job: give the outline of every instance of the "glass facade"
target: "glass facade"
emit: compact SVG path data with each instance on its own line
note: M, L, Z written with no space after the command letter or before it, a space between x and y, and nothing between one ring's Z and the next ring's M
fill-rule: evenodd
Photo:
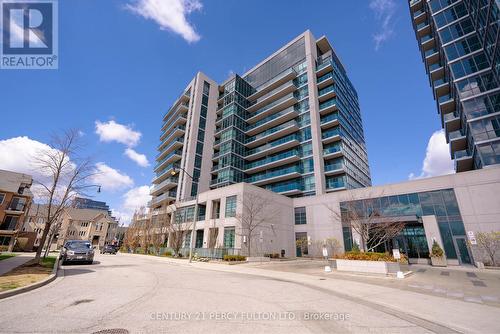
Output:
M234 217L236 216L237 200L237 196L231 196L226 198L225 215L225 217Z
M320 173L329 190L370 186L371 182L357 94L331 47L325 54L319 47L316 51L321 56L313 61L313 68L309 68L306 53L305 37L301 36L293 42L244 76L234 75L219 88L211 187L216 188L239 182L247 182L292 197L315 195L324 192L317 189L315 173ZM339 176L323 175L322 170L315 170L311 121L311 108L313 104L319 106L317 119L323 124L323 134L317 134L321 141L319 157L324 148L331 148L337 140L344 149L337 151L343 164ZM311 83L310 76L312 72L315 79ZM327 155L325 163L329 163Z
M404 217L404 221L407 221L406 226L402 233L392 241L392 246L401 248L411 257L426 258L430 255L421 218L423 216L434 215L436 218L447 258L452 259L457 259L458 255L455 238L466 238L464 226L453 188L434 191L388 196L348 202L341 202L340 207L344 230L344 243L347 251L352 247L352 237L349 233L348 210L356 210L356 217L375 217L383 219L385 217ZM387 245L385 250L390 250ZM383 252L384 249L377 249Z
M417 38L442 121L450 147L451 155L455 160L455 168L457 172L469 170L500 163L500 124L498 119L500 112L500 88L499 84L500 58L500 49L498 45L500 8L498 0L433 0L429 1L410 1L410 9ZM458 131L459 136L453 135Z

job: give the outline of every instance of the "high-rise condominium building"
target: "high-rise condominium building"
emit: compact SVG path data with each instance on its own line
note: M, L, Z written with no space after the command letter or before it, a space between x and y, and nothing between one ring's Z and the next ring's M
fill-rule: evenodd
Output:
M309 30L297 37L243 75L234 74L220 85L199 72L164 116L153 182L151 207L156 208L176 200L182 200L208 190L242 182L247 182L278 193L293 197L316 195L338 190L370 186L371 182L362 122L357 93L347 75L343 65L326 37L315 39ZM177 169L181 172L172 175L172 171Z
M457 172L481 168L500 163L500 99L499 76L500 66L499 27L499 0L410 0L409 5L414 28L441 119L450 147L451 156L455 161L455 168Z

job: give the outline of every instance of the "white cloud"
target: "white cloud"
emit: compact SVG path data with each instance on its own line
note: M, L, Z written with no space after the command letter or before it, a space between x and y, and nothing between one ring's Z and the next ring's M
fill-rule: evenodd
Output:
M444 130L440 130L433 133L429 140L426 151L426 155L424 159L421 172L418 176L413 173L409 174L409 179L415 179L435 176L454 173L454 165L450 155L449 146L446 141Z
M186 16L195 11L200 11L202 8L202 3L198 0L132 0L131 3L127 4L126 8L135 13L147 19L153 20L159 25L161 30L168 30L180 35L189 43L196 42L201 38L192 25L188 22Z
M120 223L124 223L125 225L129 225L135 211L142 207L147 207L147 203L151 200L150 189L149 185L144 185L128 190L123 196L123 202L121 206L118 210L112 209L113 215L118 218L120 218Z
M129 190L128 192L123 195L124 200L123 205L123 209L129 212L133 212L137 209L143 206L146 207L148 202L151 200L150 189L149 185L144 185Z
M394 28L393 19L396 9L396 4L395 0L371 0L369 6L369 7L374 13L376 20L381 23L380 30L373 35L373 39L375 43L375 50L379 50L382 44L392 37L394 34Z
M31 175L34 177L42 176L35 165L34 157L42 151L51 150L50 146L35 140L33 140L26 136L16 137L4 140L0 140L0 169L23 173Z
M99 135L100 141L106 142L110 142L115 141L126 145L130 147L137 145L142 135L139 131L134 131L130 125L125 125L117 123L113 120L111 120L108 122L100 122L98 119L95 123L95 132Z
M127 175L109 166L102 162L96 163L96 174L92 176L92 182L102 186L102 191L114 191L132 187L134 183L132 179Z
M142 167L147 167L150 165L146 155L138 153L135 150L131 148L127 148L125 151L125 155Z

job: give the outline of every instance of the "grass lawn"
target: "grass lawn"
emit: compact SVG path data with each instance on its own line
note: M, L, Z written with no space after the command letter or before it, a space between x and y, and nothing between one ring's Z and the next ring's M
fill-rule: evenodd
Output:
M57 257L51 256L42 260L41 265L32 260L24 264L1 276L0 277L0 292L3 291L13 289L35 283L49 276L52 272L52 270Z
M14 257L18 254L0 254L0 261L3 260Z

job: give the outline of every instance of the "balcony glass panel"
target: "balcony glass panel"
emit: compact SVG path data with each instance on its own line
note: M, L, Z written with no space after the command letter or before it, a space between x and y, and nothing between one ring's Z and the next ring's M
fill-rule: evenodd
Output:
M452 139L459 138L464 136L464 134L462 130L457 130L449 133L449 137L450 141Z
M272 162L280 160L297 155L299 154L298 150L291 150L275 155L271 156L267 158L249 163L246 165L246 169L251 169L255 167L261 166Z
M323 75L317 79L317 83L320 83L328 79L333 77L333 72L328 72L327 74Z
M289 167L261 174L254 175L250 177L247 178L247 182L251 183L254 182L263 180L283 175L294 173L302 173L302 169L298 166L291 166L293 167Z
M291 112L294 111L294 106L287 108L277 113L271 115L249 126L248 126L246 130L248 131L267 123L273 120Z
M465 157L470 157L470 154L466 151L468 150L459 150L461 151L456 151L454 154L454 158L457 159L459 159Z
M334 98L323 102L319 104L319 109L321 110L329 107L336 104L337 102L338 101Z
M253 113L249 114L250 118L265 112L277 105L289 99L294 97L293 93L290 93L271 103L262 108L259 109Z
M298 136L296 134L292 134L271 142L265 145L254 148L255 149L248 150L246 155L249 156L254 154L282 144L295 140L299 140Z
M297 122L294 120L292 120L275 127L274 127L256 135L251 137L248 137L246 142L249 143L279 131L289 127L295 125L297 126Z
M324 124L334 120L338 119L338 112L334 112L334 113L328 115L328 116L321 118L320 124Z
M436 64L431 64L433 65L429 66L429 72L432 72L442 67L442 65L438 63L434 63Z
M440 103L440 104L444 102L446 102L452 99L452 96L449 94L445 94L447 95L440 96L438 99L438 103Z
M334 85L329 85L331 86L328 86L318 91L318 96L321 96L334 91Z
M328 138L332 137L336 135L340 135L341 133L340 129L338 128L334 128L332 129L331 129L322 133L322 139Z

